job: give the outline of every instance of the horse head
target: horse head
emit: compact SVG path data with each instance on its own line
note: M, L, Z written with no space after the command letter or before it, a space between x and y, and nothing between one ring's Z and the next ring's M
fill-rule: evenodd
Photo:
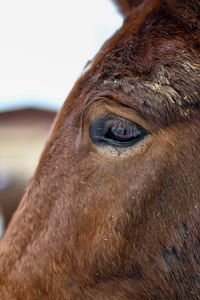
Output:
M49 139L40 159L37 169L25 192L20 204L0 245L0 299L96 299L198 299L200 295L200 215L200 135L199 131L200 59L199 55L200 25L200 4L198 0L115 0L124 17L124 24L103 46L99 52L86 67L68 97L58 115Z

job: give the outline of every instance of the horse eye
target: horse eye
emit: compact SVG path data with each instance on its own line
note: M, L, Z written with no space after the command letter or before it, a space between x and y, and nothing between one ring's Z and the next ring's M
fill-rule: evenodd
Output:
M93 142L98 145L103 145L107 144L120 147L126 147L131 146L139 141L145 137L149 133L144 128L137 124L125 119L119 117L111 117L101 118L90 123L90 137Z

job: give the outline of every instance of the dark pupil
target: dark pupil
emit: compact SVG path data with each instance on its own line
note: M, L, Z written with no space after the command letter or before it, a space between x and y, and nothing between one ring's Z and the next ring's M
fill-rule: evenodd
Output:
M90 123L90 136L93 142L99 145L104 145L106 144L119 147L124 147L131 146L136 143L143 139L148 133L144 128L137 124L126 119L113 116L109 116L105 118L100 118Z
M132 123L130 127L130 124L126 124L118 123L119 124L115 124L110 127L107 134L107 138L111 138L120 141L129 141L136 137L140 135L140 131L137 127L132 125Z
M141 134L141 128L136 124L124 119L119 119L117 120L109 120L107 125L108 127L107 133L105 134L105 138L123 142L127 142L131 141L136 138Z

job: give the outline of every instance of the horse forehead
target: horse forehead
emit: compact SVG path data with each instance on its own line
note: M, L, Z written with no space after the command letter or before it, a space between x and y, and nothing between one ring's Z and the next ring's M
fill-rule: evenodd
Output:
M159 9L160 5L160 0L150 0L152 1L146 0L148 1L144 1L144 5L134 9L132 13L126 18L122 27L116 32L112 38L111 38L105 43L100 51L95 58L87 63L81 75L81 78L96 65L100 67L99 62L103 66L109 65L113 64L113 66L117 64L122 56L125 60L125 56L129 57L128 50L132 51L135 43L134 36L136 37L138 32L140 28L145 22L146 18L153 12ZM122 66L122 61L120 63Z
M198 98L200 82L200 78L199 73L200 69L199 58L195 57L194 50L190 51L194 45L184 34L184 30L176 20L167 10L160 5L160 1L145 1L150 4L141 7L133 13L134 17L130 15L125 22L122 27L112 38L108 40L94 59L87 64L80 78L74 88L75 93L72 93L73 97L68 97L67 103L74 102L71 106L79 115L79 110L82 112L97 95L112 95L117 95L117 100L124 101L134 109L149 117L162 123L168 118L168 121L175 120L179 117L187 117L188 111L198 104ZM70 106L66 105L66 108L70 109ZM122 97L119 100L120 92Z
M110 90L123 93L127 99L129 98L134 107L140 106L144 111L145 107L150 112L157 111L162 120L163 116L171 112L175 115L175 110L183 116L186 116L190 107L196 105L198 101L199 87L200 84L199 75L200 68L199 59L188 47L190 41L187 41L187 37L181 36L181 26L169 16L163 16L159 17L159 10L164 8L157 8L157 15L154 10L140 18L140 22L134 19L128 19L123 26L104 46L97 57L89 64L86 73L89 71L85 78L90 80L89 88L94 92L99 91ZM157 21L152 32L152 24L155 20ZM171 26L166 26L168 22Z

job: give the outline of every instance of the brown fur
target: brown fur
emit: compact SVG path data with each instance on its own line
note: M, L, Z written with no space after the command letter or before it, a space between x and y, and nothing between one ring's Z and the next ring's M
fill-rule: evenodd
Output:
M73 300L82 299L109 300L122 299L147 300L200 299L200 203L200 170L199 97L200 93L199 24L199 1L148 0L131 10L130 1L117 1L122 11L129 9L129 13L122 27L102 48L93 61L91 67L77 82L59 114L50 139L43 153L36 172L5 235L0 247L0 299L60 299ZM128 150L124 148L119 153L111 147L99 148L93 144L88 134L90 121L108 111L136 122L153 133L145 141Z

